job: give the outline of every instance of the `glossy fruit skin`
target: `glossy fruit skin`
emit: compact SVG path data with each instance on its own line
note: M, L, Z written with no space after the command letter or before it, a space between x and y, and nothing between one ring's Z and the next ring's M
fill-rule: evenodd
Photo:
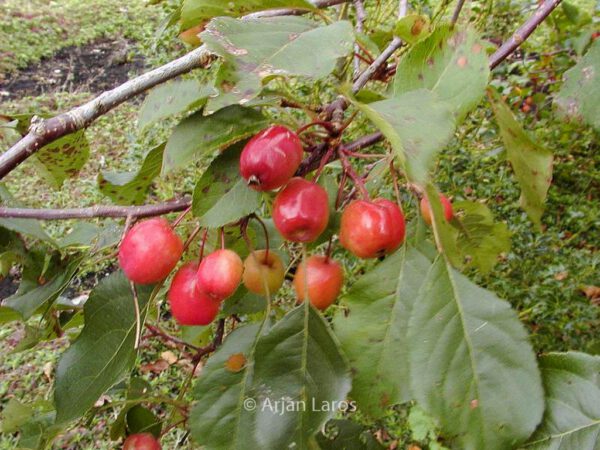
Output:
M329 218L329 208L327 192L317 184L297 177L290 180L286 187L279 192L274 201L272 215L275 226L285 239L295 242L313 242L326 229Z
M212 299L218 301L222 301L234 293L241 282L243 270L243 263L240 257L234 251L226 249L220 249L203 258L199 266L197 274L198 280L198 288Z
M432 221L432 214L429 202L426 196L421 199L420 206L421 214L424 221L431 227ZM453 216L453 210L452 205L450 201L447 197L440 193L439 198L442 205L444 212L444 216L446 221L450 221Z
M161 450L161 446L157 439L153 435L149 433L139 433L130 435L124 442L123 450Z
M183 244L179 236L175 233L166 219L162 218L154 218L137 223L127 233L120 246L118 258L120 266L129 280L139 284L151 284L156 283L166 278L176 265L183 253Z
M356 200L349 204L342 213L339 237L341 245L359 258L376 258L393 252L403 243L405 236L405 219L398 205L390 200L380 198L373 201L363 200Z
M240 173L251 188L260 191L267 191L276 189L287 183L297 170L302 160L303 154L302 144L297 134L283 126L276 125L268 128L255 135L245 146L240 157Z
M170 306L172 315L180 325L208 325L214 320L219 311L220 303L212 299L198 289L197 271L198 267L198 263L188 263L179 269L173 279L167 296Z
M306 288L308 288L308 296L312 305L318 309L324 310L333 303L340 293L343 283L343 271L339 263L333 259L319 255L315 255L308 258L305 263L300 263L296 272L293 283L299 302L304 301ZM308 273L308 281L306 282L306 273Z
M269 251L267 256L267 250L256 250L245 259L244 263L243 284L251 292L261 295L267 295L263 278L265 276L270 296L274 294L281 288L284 281L285 271L281 258L273 251Z

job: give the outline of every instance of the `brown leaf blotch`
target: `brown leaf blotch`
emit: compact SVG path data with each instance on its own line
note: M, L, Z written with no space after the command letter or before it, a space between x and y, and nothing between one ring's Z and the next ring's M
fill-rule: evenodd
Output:
M228 359L225 364L226 369L231 372L235 373L241 371L246 365L246 358L243 353L237 353L231 355Z

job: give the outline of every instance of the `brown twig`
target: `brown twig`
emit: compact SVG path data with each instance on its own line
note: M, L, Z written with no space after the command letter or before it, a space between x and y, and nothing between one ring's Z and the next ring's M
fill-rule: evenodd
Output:
M530 18L512 35L510 39L503 44L490 58L490 68L493 69L511 54L530 36L537 27L561 2L561 0L544 0L544 1Z
M400 38L394 37L390 43L375 60L356 80L353 85L352 91L354 93L358 92L387 61L402 44L403 42Z
M362 0L354 0L354 4L356 12L356 31L361 34L364 30L364 23L366 19L366 12ZM360 72L360 58L359 54L360 48L358 44L355 44L354 70L354 78L357 78Z
M451 21L451 25L454 26L458 20L459 17L465 2L465 0L458 0L458 2L453 13L453 15Z
M146 323L145 326L152 335L173 343L179 346L184 347L188 347L195 351L199 350L199 347L195 346L180 339L167 333L163 330L157 326Z
M353 168L348 160L348 158L342 150L343 149L339 149L338 155L342 163L343 168L345 173L351 178L354 184L359 191L363 199L368 199L369 197L368 191L365 186L363 178L357 174Z
M309 156L302 163L296 174L298 176L303 176L312 171L318 169L324 157L327 153L330 147L326 144L320 144L315 147ZM366 148L383 140L383 135L381 132L377 132L363 137L353 142L343 145L343 148L348 151L353 152ZM337 154L333 152L324 160L326 164L336 159L337 159Z
M0 217L23 218L45 220L88 219L102 217L110 217L114 218L125 217L131 217L140 218L157 216L185 210L191 205L191 199L186 198L182 199L153 205L133 206L108 206L100 205L91 207L83 208L51 209L19 208L0 207Z
M224 334L225 319L220 319L217 325L217 329L214 337L212 342L204 347L199 348L192 359L192 363L196 364L206 355L213 352L221 345Z

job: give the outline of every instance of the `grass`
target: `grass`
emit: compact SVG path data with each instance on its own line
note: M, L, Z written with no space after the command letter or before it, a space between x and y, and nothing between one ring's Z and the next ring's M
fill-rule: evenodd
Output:
M116 0L100 0L93 3L77 0L52 1L48 0L4 0L1 5L3 13L0 22L0 73L8 73L54 53L59 49L73 45L81 45L103 36L120 37L141 42L151 37L156 28L157 7L148 7L144 1L123 2Z
M502 145L486 105L472 114L440 158L435 177L441 189L455 198L485 201L498 220L506 221L512 233L512 248L488 276L473 275L482 284L512 303L529 329L537 352L572 349L598 353L600 345L596 331L600 323L597 307L580 292L583 285L599 285L600 207L598 200L600 189L598 136L588 128L564 124L552 115L550 102L557 85L542 74L560 73L573 61L557 58L551 62L532 62L526 67L519 63L511 73L499 71L496 84L505 93L524 126L538 141L552 150L555 156L554 181L548 195L543 234L536 232L518 205L519 191L509 166L498 151ZM94 5L78 0L56 2L37 0L0 0L3 13L0 22L0 77L69 45L79 45L103 37L124 37L137 42L137 50L147 57L150 65L174 55L167 44L157 53L151 51L148 39L156 29L161 15L159 9L146 7L142 1L120 2L113 0L98 0ZM8 187L22 202L33 207L53 206L62 207L109 203L97 190L96 175L102 170L128 170L138 167L149 145L136 131L137 104L127 103L96 121L87 132L93 155L78 179L67 181L61 191L51 191L30 164L25 164L6 179ZM13 323L0 327L0 406L4 407L8 398L16 398L25 403L41 398L51 399L54 365L68 341L43 342L24 352L10 354L14 341L23 336L23 326ZM113 447L109 437L109 429L119 410L98 415L88 424L83 421L58 438L54 448L77 449L108 449ZM64 111L90 98L90 93L55 94L0 104L0 112L13 113ZM172 395L171 388L182 384L181 359L160 373L137 372L157 394ZM408 411L400 407L379 423L401 444L411 442ZM194 168L183 174L157 183L154 190L156 197L166 199L182 188L193 186ZM155 362L167 347L153 339L143 351L141 365ZM544 50L554 38L550 27L543 27L530 48ZM164 442L164 448L191 448L191 444L176 447L184 433L179 430L169 433ZM518 111L519 103L531 94L538 105L534 113L525 114ZM57 236L65 233L74 222L52 222L47 228ZM16 448L15 435L0 434L0 450ZM496 25L503 31L510 30L519 13L504 11L506 23ZM358 268L357 264L338 249L335 255L345 258L347 268ZM542 72L540 84L532 86L530 72ZM358 135L368 132L365 122L350 129ZM417 215L415 204L406 204L409 217ZM586 0L577 3L592 11L593 4ZM111 393L113 399L122 398L123 392ZM164 414L165 409L155 408L155 413ZM84 271L98 270L91 266Z

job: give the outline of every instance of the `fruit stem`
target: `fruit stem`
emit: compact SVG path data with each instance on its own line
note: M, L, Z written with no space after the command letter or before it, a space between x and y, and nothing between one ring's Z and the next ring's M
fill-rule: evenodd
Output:
M265 254L265 261L267 261L268 263L269 258L269 254L270 248L268 231L266 225L262 220L262 219L255 214L253 214L252 217L259 222L263 229L265 237L265 247L266 245Z
M325 166L329 161L336 148L335 146L330 146L330 147L320 160L320 163L314 178L315 182L318 180Z
M187 239L184 244L183 251L184 252L188 249L192 242L201 230L201 226L199 224L192 232Z
M133 296L135 316L136 326L134 346L134 350L137 350L139 348L141 331L141 317L138 296L137 291L134 283L130 281L130 285Z
M204 232L203 237L201 243L200 251L199 256L199 261L201 261L203 257L205 246L207 240L208 232L208 228L206 228Z
M325 256L326 256L326 258L325 262L327 262L328 263L331 256L332 248L333 237L332 235L329 239L329 240Z
M363 199L368 200L369 198L368 190L367 190L363 179L355 172L350 163L346 155L342 149L339 149L338 151L344 170L347 174L353 181L356 186L360 192Z
M397 204L403 214L401 199L400 191L399 189L398 174L394 165L394 161L392 158L390 161L390 171L392 178L394 190L396 198Z
M336 132L336 130L334 126L331 122L325 121L314 121L309 123L302 126L296 130L296 134L300 134L309 128L315 126L320 126L327 130L329 134L337 133Z
M118 247L120 247L120 245L124 239L127 233L133 224L135 218L131 215L126 216L126 220L123 232L119 241L119 243Z
M175 220L172 225L172 227L173 229L177 227L185 217L191 210L192 209L192 205L191 205L181 213Z
M355 158L362 159L383 159L387 156L383 154L377 154L359 153L353 152L349 150L343 149L342 151L348 156Z
M221 249L225 249L225 236L224 227L221 227L220 232Z
M163 330L158 326L152 325L146 322L145 326L152 335L158 337L182 347L188 347L195 351L199 351L199 347L195 346L167 333L167 332Z
M240 223L240 228L241 234L248 248L250 255L258 267L262 267L262 262L257 259L256 255L255 250L249 237L247 233L247 228L249 221L249 217L247 217ZM265 320L266 320L270 313L271 309L271 296L267 280L264 272L261 268L260 273L265 291L265 295L267 300L267 307L266 311Z
M346 172L342 172L342 178L341 178L336 198L335 207L336 210L340 207L343 195L344 188L347 178L347 176Z

